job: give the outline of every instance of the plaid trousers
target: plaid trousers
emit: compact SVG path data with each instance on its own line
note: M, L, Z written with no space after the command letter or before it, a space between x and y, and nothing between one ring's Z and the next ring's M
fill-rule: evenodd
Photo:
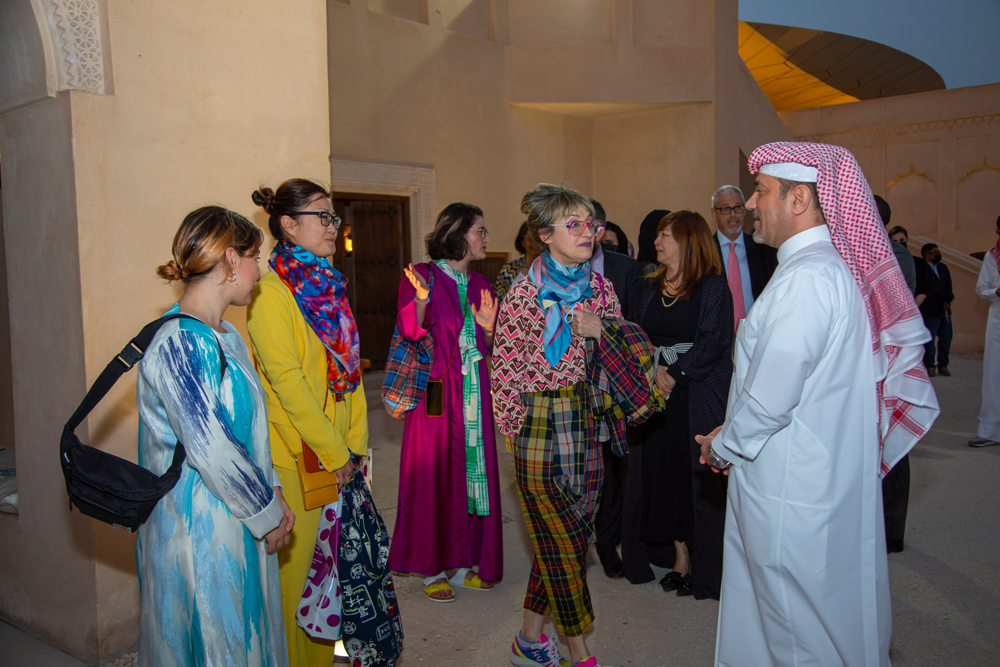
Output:
M594 540L593 518L598 507L603 478L602 446L595 440L587 384L582 383L558 390L521 394L526 411L525 424L517 437L508 439L522 510L535 554L524 604L525 609L544 616L554 614L559 634L568 637L581 636L593 622L594 617L590 594L586 581L586 557L590 541Z

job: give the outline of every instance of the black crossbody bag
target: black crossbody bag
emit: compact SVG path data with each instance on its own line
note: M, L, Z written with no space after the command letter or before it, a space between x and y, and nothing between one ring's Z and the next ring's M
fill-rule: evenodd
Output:
M64 428L60 445L60 461L70 501L70 510L75 505L84 514L132 533L145 522L160 499L174 487L180 475L186 452L181 443L177 443L171 466L161 477L137 464L81 443L74 431L121 377L141 359L161 326L169 321L180 318L198 320L181 312L165 316L145 326L104 369ZM219 349L221 376L225 374L227 362L220 343L215 339Z

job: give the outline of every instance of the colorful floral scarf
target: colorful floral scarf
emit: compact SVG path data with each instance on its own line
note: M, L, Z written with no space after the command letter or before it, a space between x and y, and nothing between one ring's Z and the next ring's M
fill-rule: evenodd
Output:
M445 260L437 260L433 263L456 282L460 303L464 316L463 325L458 342L462 360L463 386L463 409L466 449L466 471L469 513L487 517L490 511L486 472L481 410L482 411L479 367L478 363L483 357L476 344L476 324L469 304L468 293L468 273L457 273Z
M287 241L280 241L270 255L269 265L291 291L305 319L327 349L328 384L331 391L339 396L352 392L359 386L361 375L358 331L346 294L347 279L325 258L321 258Z
M552 367L556 367L568 350L572 339L569 314L575 306L594 294L590 284L591 270L589 262L585 262L575 269L564 266L553 259L547 249L532 265L529 275L537 288L539 303L546 317L546 323L543 338L546 359Z

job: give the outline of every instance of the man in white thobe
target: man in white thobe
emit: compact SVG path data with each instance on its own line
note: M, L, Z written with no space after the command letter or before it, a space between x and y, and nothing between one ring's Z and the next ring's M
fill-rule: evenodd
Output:
M1000 271L997 266L1000 261L1000 238L995 247L985 254L976 287L976 292L980 298L990 303L985 339L983 366L982 397L981 408L979 413L977 435L967 443L974 448L1000 444ZM1000 236L1000 217L997 219L997 232Z
M735 368L724 425L706 437L699 437L704 459L730 472L721 601L715 664L722 667L813 666L888 666L891 617L880 478L915 442L879 418L893 412L880 405L879 388L898 407L897 389L904 370L886 359L902 360L918 374L926 334L912 300L889 303L898 295L910 296L859 168L845 148L812 144L778 143L759 148L750 159L751 171L758 171L756 192L746 205L755 215L755 239L778 249L778 268L737 333L734 352ZM903 431L924 433L936 415L936 402L924 371L923 406L902 410L921 426L903 425ZM855 256L847 246L877 244L874 253ZM834 193L841 175L852 179L850 194ZM893 453L887 465L880 450L880 438ZM896 333L902 333L903 345L888 352ZM877 303L875 328L869 315L872 299ZM837 219L823 217L828 201ZM868 296L859 287L859 275L864 277ZM883 345L872 346L877 331Z

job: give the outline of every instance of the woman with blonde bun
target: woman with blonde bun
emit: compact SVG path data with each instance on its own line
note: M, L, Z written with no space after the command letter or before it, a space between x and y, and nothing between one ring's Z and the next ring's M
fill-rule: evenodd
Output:
M336 476L344 506L339 543L339 575L345 601L341 626L345 648L357 667L393 666L402 648L402 632L392 579L387 569L388 533L374 505L359 466L368 446L367 406L362 379L357 328L346 294L347 279L329 262L335 252L340 219L334 212L329 190L307 179L290 179L274 190L261 188L252 194L253 201L268 214L271 234L278 242L269 259L270 268L256 288L246 315L253 354L267 398L269 428L275 467L299 522L290 548L281 560L281 590L288 652L292 665L327 667L334 661L334 644L312 639L295 621L311 566L323 507L305 511L296 462L308 445L326 471ZM370 569L355 561L361 552L373 555ZM346 603L349 593L358 604Z
M295 518L285 502L271 459L264 393L240 333L222 318L229 305L246 306L260 275L257 260L263 234L242 215L211 205L186 216L173 241L173 259L157 269L160 277L185 284L181 300L166 312L191 316L166 322L159 330L138 365L139 464L160 476L170 467L178 441L187 454L177 483L157 504L146 523L138 530L137 567L140 580L140 665L222 665L287 667L276 551L288 543Z

